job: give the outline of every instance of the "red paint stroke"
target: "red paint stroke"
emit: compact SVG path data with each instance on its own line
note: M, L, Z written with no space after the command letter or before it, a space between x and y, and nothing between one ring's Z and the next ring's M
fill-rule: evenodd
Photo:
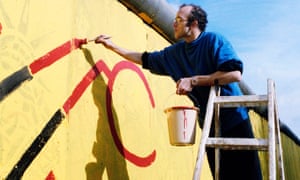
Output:
M112 76L107 75L109 78L108 85L109 89L107 89L106 97L107 107L108 111L107 111L110 124L110 126L111 132L117 147L120 153L127 159L138 166L145 167L150 165L155 159L156 155L156 151L154 150L151 154L146 157L139 157L132 153L127 150L123 145L118 136L114 123L114 121L112 109L112 99L113 85L116 77L119 72L126 69L130 69L137 73L143 82L146 89L147 90L152 107L154 107L155 106L153 97L150 89L146 79L140 69L136 66L129 62L123 61L119 63L113 68L112 75Z
M44 179L47 180L55 180L55 176L53 172L54 171L50 171L46 178Z
M154 161L156 156L156 152L155 150L149 155L145 157L140 157L132 153L125 148L118 136L114 121L112 106L112 97L113 87L115 80L117 76L120 71L128 69L133 71L137 73L140 78L143 82L146 89L147 90L152 107L155 107L154 100L149 86L145 77L140 69L132 63L126 61L122 61L115 65L111 72L105 63L101 60L96 63L80 82L73 91L71 95L64 104L63 108L67 115L71 109L72 109L83 93L92 81L94 81L97 76L103 71L108 78L108 87L106 90L106 102L107 112L109 120L109 124L113 139L118 150L122 155L125 158L134 164L141 167L145 167L150 165Z
M58 60L71 52L71 51L81 47L82 44L86 44L87 43L87 39L77 39L75 38L71 40L66 42L60 46L47 53L47 54L37 59L29 65L31 72L33 75L42 69L49 66Z
M0 35L2 31L2 25L0 21Z
M184 130L183 135L184 133L184 139L186 139L186 135L187 121L186 112L187 111L183 110L184 120Z

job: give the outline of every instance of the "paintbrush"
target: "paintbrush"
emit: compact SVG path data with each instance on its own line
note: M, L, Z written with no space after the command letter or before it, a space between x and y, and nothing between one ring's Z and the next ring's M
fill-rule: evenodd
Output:
M97 37L93 39L89 39L85 41L88 43L91 42L95 42L98 37ZM104 39L110 39L112 37L108 36L106 37L102 38Z

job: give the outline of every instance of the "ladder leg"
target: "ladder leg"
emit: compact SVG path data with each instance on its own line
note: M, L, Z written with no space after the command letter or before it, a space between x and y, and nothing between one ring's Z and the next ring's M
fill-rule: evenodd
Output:
M203 162L204 157L206 150L206 142L209 135L211 125L212 121L213 113L213 102L216 95L214 88L215 87L211 87L211 88L207 105L206 113L204 121L204 125L199 146L197 158L193 176L193 180L199 180Z
M275 130L276 140L277 156L278 160L279 178L281 180L285 180L284 168L283 155L282 149L281 136L280 132L279 117L278 108L277 104L275 88L274 89L274 99L275 117Z
M220 178L219 176L220 172L219 174L220 170L220 149L219 148L215 148L215 180L219 180Z
M285 180L284 168L283 155L281 143L280 131L278 118L277 121L275 118L276 124L275 123L276 131L276 140L277 154L279 170L279 179L284 180Z
M275 180L276 178L276 165L275 146L275 129L274 124L275 126L274 117L274 93L273 95L274 89L273 83L269 78L268 83L268 130L269 148L268 147L269 155L269 179L271 180Z
M215 128L214 133L215 131L215 137L220 137L221 135L220 118L219 120L220 110L220 106L219 104L215 104L214 106L215 108L215 112L214 116L215 122ZM220 160L221 156L220 152L220 148L215 147L215 180L219 180L220 178ZM216 96L220 96L220 89L217 85L216 88Z

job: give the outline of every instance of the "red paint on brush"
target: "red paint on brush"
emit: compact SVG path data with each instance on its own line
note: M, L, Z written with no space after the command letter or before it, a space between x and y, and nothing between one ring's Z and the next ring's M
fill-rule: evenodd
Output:
M31 72L33 75L42 69L49 66L58 60L71 52L71 51L81 47L82 44L86 44L87 43L87 39L76 39L76 38L66 42L65 43L49 52L45 55L37 59L29 65Z
M71 95L64 104L63 108L67 115L82 95L91 82L94 81L97 76L103 71L108 78L108 86L106 90L106 106L109 123L110 130L112 134L113 139L117 148L121 155L134 164L141 167L145 167L150 165L155 160L156 154L155 150L146 157L142 157L138 156L126 149L122 143L118 135L116 127L114 123L115 122L113 114L112 99L113 86L116 78L119 72L123 70L131 70L137 73L140 78L143 82L146 89L147 90L152 107L155 106L153 97L149 86L145 77L140 69L132 63L126 61L122 61L115 65L112 71L111 71L104 62L100 60L92 68L84 77L76 87Z

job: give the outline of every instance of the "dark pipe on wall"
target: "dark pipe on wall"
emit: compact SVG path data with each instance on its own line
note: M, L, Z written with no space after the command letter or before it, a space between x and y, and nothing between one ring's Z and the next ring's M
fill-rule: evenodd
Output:
M176 10L164 0L119 0L121 3L125 5L128 9L132 11L142 19L143 21L154 29L166 39L171 43L177 42L175 41L173 34L173 19L175 18L176 14Z

